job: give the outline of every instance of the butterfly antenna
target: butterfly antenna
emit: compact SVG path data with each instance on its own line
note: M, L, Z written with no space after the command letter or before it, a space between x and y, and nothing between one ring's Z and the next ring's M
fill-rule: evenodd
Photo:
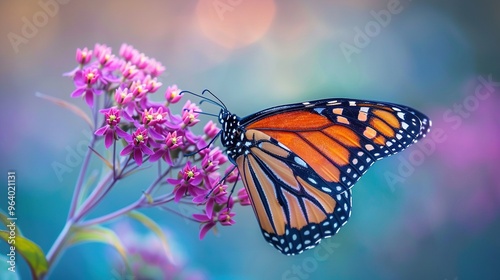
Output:
M223 103L221 99L220 99L214 94L210 91L211 90L206 89L204 91L203 89L202 95L206 92L207 92L217 100L218 100L220 104L221 104L223 108L227 110L227 108L225 104Z
M204 99L199 102L200 105L205 102L207 102L211 104L215 105L221 108L224 108L224 106L212 100L208 99Z
M206 115L214 117L216 117L217 119L218 115L214 114L201 111L193 111L193 113L201 114L202 115ZM184 111L189 111L189 109L184 109Z
M179 93L181 96L183 93L187 93L200 98L203 101L200 101L200 104L204 101L208 102L222 108L226 109L226 107L219 98L212 94L220 103L218 103L215 101L202 95L194 93L193 92L184 90ZM202 94L206 91L210 92L211 91L205 90L204 90Z

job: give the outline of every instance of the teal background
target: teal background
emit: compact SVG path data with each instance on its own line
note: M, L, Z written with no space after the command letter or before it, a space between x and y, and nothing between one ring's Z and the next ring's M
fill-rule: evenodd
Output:
M499 49L500 3L492 1L459 2L455 1L280 1L221 0L217 1L72 1L52 7L45 23L39 1L0 2L0 81L1 172L6 186L6 172L13 169L17 174L17 222L24 235L38 243L46 253L64 225L79 168L76 164L59 179L51 164L65 163L70 152L86 146L85 124L74 114L34 96L39 92L64 99L86 109L82 101L68 97L73 89L72 82L61 75L76 66L74 58L76 47L93 47L96 42L107 44L117 52L123 41L163 63L167 69L160 79L164 85L158 99L170 83L197 93L206 88L218 95L233 112L243 116L271 106L330 97L342 97L389 101L414 107L429 115L433 121L433 132L427 141L374 165L353 189L353 211L349 223L332 239L325 241L330 246L314 249L293 257L284 256L265 243L250 207L237 208L236 224L231 227L220 227L217 235L209 233L203 241L198 240L198 225L159 209L143 211L158 222L166 231L183 270L194 279L497 279L500 272L500 179L498 175L500 112L499 84L486 93L478 77L500 81ZM84 244L68 249L52 270L50 279L116 279L117 254L103 244ZM92 215L104 214L133 201L144 190L153 171L148 170L115 188ZM21 35L25 20L33 22L33 16L40 24L23 43L16 45L9 40L10 33ZM373 36L347 57L339 46L346 43L355 46L358 30L368 28ZM376 29L372 12L379 13L394 4L400 9L380 29ZM28 280L31 274L18 256L19 275ZM6 210L6 191L0 194L0 209ZM2 257L8 251L4 243L0 247ZM485 98L476 97L478 88Z

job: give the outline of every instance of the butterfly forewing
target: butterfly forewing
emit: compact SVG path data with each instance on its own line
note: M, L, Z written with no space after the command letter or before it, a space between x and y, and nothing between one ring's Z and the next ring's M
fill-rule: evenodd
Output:
M323 182L335 194L341 193L350 188L366 171L375 161L387 156L401 151L424 136L429 129L430 123L424 115L410 108L390 103L378 103L366 101L338 99L336 100L323 100L302 104L287 105L270 109L256 114L254 118L246 118L242 120L242 125L249 129L254 129L263 132L292 150L320 175Z

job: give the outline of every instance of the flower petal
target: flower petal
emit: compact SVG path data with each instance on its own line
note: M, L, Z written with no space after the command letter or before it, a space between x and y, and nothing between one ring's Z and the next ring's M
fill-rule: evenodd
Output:
M150 162L154 162L161 158L166 151L163 149L161 148L158 150L152 155L151 156L149 160Z
M211 228L215 226L215 224L216 223L210 222L206 224L201 228L199 237L201 241L204 238L206 234Z
M149 147L144 144L140 144L140 146L139 146L141 151L146 154L151 155L155 154L154 153Z
M201 175L199 175L194 177L188 182L192 185L195 186L199 185L202 182L203 178Z
M100 136L104 135L109 128L109 125L106 125L98 129L94 132L94 134Z
M82 96L86 89L85 87L81 87L83 88L78 88L72 92L70 96L74 98L76 98Z
M115 139L114 138L114 131L108 131L110 132L106 133L105 138L105 147L108 148L112 145Z
M207 202L206 206L205 210L206 209L207 216L212 217L213 215L214 203L214 199L210 198Z
M115 129L117 135L122 138L128 142L131 142L132 140L132 136L121 129L120 127L116 126Z
M120 153L121 156L123 156L127 155L131 153L134 147L132 144L130 144L126 146Z
M194 214L192 215L194 219L198 221L203 223L211 221L212 219L205 214Z
M206 202L207 201L206 194L207 196L207 192L204 192L199 195L195 196L192 200L192 202L196 203L197 204L202 204Z
M141 149L134 149L134 159L139 167L141 164L142 166L143 156Z
M85 94L85 99L86 103L90 106L88 107L93 107L94 99L94 95L92 89L86 89Z
M173 185L177 185L181 183L180 182L183 180L181 179L168 178L167 181L169 183Z
M179 189L174 190L175 194L174 202L175 200L175 202L179 202L182 197L184 196L185 192L185 188L181 186L181 187L177 188Z

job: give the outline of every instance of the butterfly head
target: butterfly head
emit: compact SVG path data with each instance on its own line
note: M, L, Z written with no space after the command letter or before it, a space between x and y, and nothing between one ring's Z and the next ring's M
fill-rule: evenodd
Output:
M231 113L226 109L224 108L220 111L218 119L222 127L221 137L221 141L224 147L229 149L235 147L237 143L241 141L241 135L243 135L242 127L240 125L240 118L236 115Z

